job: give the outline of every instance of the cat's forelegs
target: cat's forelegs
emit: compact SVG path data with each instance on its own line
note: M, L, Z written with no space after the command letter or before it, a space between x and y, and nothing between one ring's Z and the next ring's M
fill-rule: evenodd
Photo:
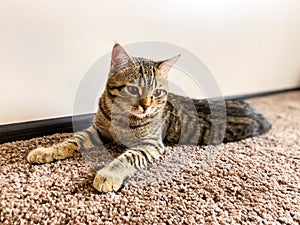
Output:
M117 191L122 187L127 178L133 175L137 170L145 168L152 164L152 162L160 157L164 150L164 147L162 143L157 143L155 144L145 144L128 150L110 163L97 172L93 183L93 187L100 192L104 192Z
M96 140L93 136L97 137L97 132L95 128L94 127L90 127L90 128L86 130L81 132L75 133L73 138L66 139L66 140L60 143L47 148L41 147L35 149L30 152L27 156L27 161L30 163L34 164L38 164L49 163L56 160L60 160L68 158L73 156L75 152L79 150L82 147L88 148L89 147L93 147L93 143L94 144L91 140Z
M73 156L74 152L78 150L79 146L78 141L74 138L70 138L58 144L47 148L41 147L35 149L30 152L27 156L27 160L29 163L38 164L49 163L55 160L59 160L68 158L69 157Z

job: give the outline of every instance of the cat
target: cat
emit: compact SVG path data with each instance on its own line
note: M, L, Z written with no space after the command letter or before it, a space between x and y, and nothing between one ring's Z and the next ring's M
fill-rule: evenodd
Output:
M207 100L198 100L169 93L167 79L170 70L179 58L179 55L164 61L154 61L143 58L129 56L123 47L118 43L112 48L111 65L105 89L99 99L98 110L90 128L80 132L75 133L73 137L51 147L33 149L27 156L27 162L35 164L48 163L70 157L82 148L92 148L101 139L127 148L125 151L99 170L97 172L93 182L93 187L100 192L119 191L123 185L125 180L131 176L138 170L148 167L164 153L164 146L171 144L191 144L204 145L235 141L265 133L271 128L271 124L263 114L242 100L225 100L227 119L222 117L216 119L217 131L212 132L212 120L211 107L217 112L222 109L221 101L217 101L211 106Z

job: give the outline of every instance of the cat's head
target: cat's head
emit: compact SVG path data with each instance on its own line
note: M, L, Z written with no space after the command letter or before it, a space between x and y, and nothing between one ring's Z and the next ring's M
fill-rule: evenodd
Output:
M162 110L167 101L168 89L168 84L167 79L169 71L179 58L179 55L167 60L161 61L153 61L149 59L133 57L129 56L124 49L119 44L115 44L112 51L111 66L106 88L108 95L113 99L117 98L122 109L138 117L142 117Z

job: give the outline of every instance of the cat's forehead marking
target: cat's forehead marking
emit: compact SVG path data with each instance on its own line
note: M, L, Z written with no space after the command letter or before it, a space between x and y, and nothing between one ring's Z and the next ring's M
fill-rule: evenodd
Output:
M148 59L140 58L134 58L135 63L136 67L136 71L138 74L138 78L137 82L140 87L146 88L148 89L153 88L153 86L157 84L155 73L155 63L152 61Z

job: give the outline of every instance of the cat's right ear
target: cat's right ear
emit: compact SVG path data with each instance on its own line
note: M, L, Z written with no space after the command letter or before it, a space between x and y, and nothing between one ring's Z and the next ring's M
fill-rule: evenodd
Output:
M116 71L121 70L132 64L132 60L129 55L128 55L124 49L120 44L116 43L113 48L112 51L111 65L111 69L112 71Z

